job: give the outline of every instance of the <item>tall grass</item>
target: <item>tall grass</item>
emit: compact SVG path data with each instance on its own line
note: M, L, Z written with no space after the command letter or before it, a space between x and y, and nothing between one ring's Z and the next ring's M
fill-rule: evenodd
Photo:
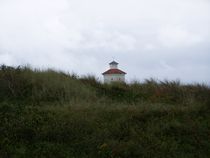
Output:
M44 71L36 70L32 70L27 67L21 67L15 68L3 66L0 69L0 84L1 90L0 99L3 100L28 101L28 102L38 104L41 102L69 102L79 100L82 98L84 100L94 99L95 95L94 91L91 91L91 87L88 85L82 84L74 75L66 74L62 72L57 72L53 70L49 69Z
M51 70L33 70L28 67L9 67L4 65L0 67L0 157L24 157L57 157L61 158L70 157L76 157L125 158L129 157L136 158L143 157L147 158L152 157L158 158L167 157L179 157L184 158L193 157L208 158L210 154L210 89L208 86L200 84L182 84L178 81L159 81L152 79L148 79L141 83L137 81L129 84L124 83L102 84L98 79L93 76L87 76L79 77L74 74L68 74Z
M153 79L146 80L142 83L136 82L129 84L123 83L103 84L93 76L89 76L77 77L74 73L73 75L55 71L50 69L44 71L36 70L32 70L27 67L16 67L18 68L8 67L4 65L0 67L0 89L1 87L0 98L2 100L11 100L28 101L33 103L46 102L61 102L82 101L80 100L89 101L95 101L100 98L106 98L107 100L131 103L137 103L142 101L155 102L169 103L174 104L187 104L193 102L205 103L209 103L209 97L210 89L208 86L199 84L189 85L183 85L178 81L157 81Z

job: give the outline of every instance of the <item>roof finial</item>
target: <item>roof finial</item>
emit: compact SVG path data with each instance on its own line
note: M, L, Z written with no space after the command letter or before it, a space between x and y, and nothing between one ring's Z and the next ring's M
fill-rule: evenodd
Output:
M115 57L112 57L113 61L115 61Z

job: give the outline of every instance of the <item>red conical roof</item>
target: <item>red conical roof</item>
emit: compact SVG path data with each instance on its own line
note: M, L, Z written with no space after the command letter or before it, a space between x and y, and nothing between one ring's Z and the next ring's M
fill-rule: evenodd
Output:
M109 74L127 74L125 72L119 69L110 69L108 70L101 74L104 74L102 75Z

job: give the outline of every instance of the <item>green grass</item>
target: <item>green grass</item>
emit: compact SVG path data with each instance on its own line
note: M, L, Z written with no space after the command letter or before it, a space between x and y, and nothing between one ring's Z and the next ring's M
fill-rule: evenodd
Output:
M210 89L207 85L198 84L184 85L177 81L157 81L150 79L143 82L134 82L130 84L121 84L117 83L109 85L100 83L94 76L77 77L77 75L67 74L50 70L43 71L39 70L32 70L27 67L20 67L16 68L4 66L1 66L0 71L0 157L7 158L13 157L18 158L39 157L60 158L64 158L68 157L73 158L92 158L96 157L105 158L126 158L130 157L135 158L189 158L210 158Z

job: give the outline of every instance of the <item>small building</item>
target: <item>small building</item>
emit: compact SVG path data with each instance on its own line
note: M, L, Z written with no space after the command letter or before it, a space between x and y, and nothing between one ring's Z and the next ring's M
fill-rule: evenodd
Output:
M125 82L125 74L127 74L123 71L119 69L118 68L118 63L115 61L111 61L113 62L109 63L110 69L106 71L103 73L102 74L104 77L104 83L119 82Z

